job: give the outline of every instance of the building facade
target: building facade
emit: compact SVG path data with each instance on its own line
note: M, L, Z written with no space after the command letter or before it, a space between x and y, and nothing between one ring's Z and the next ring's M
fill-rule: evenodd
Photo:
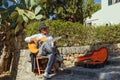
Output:
M101 9L93 14L92 14L91 18L87 18L85 22L87 25L99 26L102 25L110 25L119 24L120 22L120 0L101 0Z

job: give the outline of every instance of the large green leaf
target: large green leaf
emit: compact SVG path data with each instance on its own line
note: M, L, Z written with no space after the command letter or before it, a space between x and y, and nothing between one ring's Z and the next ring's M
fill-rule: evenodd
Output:
M35 19L35 14L33 12L26 10L24 10L24 14L30 19Z
M16 10L18 11L19 15L23 15L24 14L24 10L21 9L17 7Z
M37 15L35 18L35 19L40 20L42 17L42 15Z
M27 0L25 0L26 7L28 8L29 6L29 1Z
M19 15L16 22L21 23L23 22L23 18L21 14L20 17Z
M35 8L35 15L36 15L40 12L41 8L42 7L38 6Z
M28 22L28 18L24 15L22 15L23 19L26 23Z
M35 5L35 1L34 0L30 0L30 5L31 5L29 9L31 10L34 5Z
M10 14L10 18L12 21L16 21L18 17L18 13L15 11Z
M19 33L20 28L21 30L21 25L22 24L18 23L15 29L15 35L18 31Z
M34 19L35 18L35 14L32 12L24 9L16 8L17 12L18 10L19 15L25 15L30 19Z

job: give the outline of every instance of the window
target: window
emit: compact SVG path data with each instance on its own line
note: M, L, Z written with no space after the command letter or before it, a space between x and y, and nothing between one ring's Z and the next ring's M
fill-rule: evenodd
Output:
M120 2L120 0L116 0L116 3Z
M108 5L110 5L120 2L120 0L108 0Z
M112 5L112 0L108 0L108 5Z
M85 25L90 26L92 25L92 22L89 22Z

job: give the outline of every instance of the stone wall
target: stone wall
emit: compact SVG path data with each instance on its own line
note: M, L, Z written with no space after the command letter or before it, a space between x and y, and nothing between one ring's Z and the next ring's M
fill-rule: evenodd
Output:
M108 51L109 56L108 54L109 57L114 57L120 55L120 43L116 43L118 44L105 44L101 45L89 46L90 45L86 46L74 47L59 47L58 49L60 53L61 57L62 55L64 59L62 67L63 65L63 67L74 66L74 64L77 60L77 57L80 56L87 55L91 54L94 50L97 50L102 47L107 47ZM23 51L25 52L23 53L26 53L26 51L28 55L28 49L27 49Z
M87 46L73 47L59 47L58 49L61 55L62 56L63 56L65 60L63 61L64 67L70 66L74 66L74 64L77 60L77 57L80 56L87 55L91 54L94 50L97 50L101 48L102 47L106 47L108 50L108 58L114 57L118 57L116 56L120 55L120 43L116 43L118 44L107 44L99 45L91 46Z
M120 43L116 43L118 44L107 44L97 45L89 46L91 45L77 47L59 47L58 49L60 53L65 54L78 53L84 54L86 52L91 52L95 50L97 50L102 47L106 47L107 48L109 53L117 52L120 51Z

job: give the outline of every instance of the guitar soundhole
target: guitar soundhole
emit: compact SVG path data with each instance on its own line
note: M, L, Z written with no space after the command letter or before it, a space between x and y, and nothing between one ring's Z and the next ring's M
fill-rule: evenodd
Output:
M43 41L39 40L38 41L38 47L42 45L43 43Z

